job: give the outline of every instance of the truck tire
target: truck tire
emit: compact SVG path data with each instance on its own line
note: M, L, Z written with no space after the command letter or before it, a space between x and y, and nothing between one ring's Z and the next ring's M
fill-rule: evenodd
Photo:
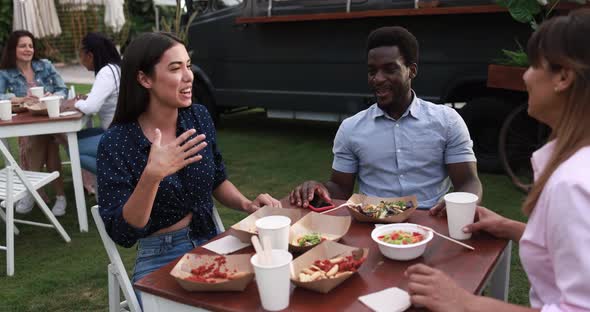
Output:
M550 133L549 127L540 123L527 114L528 103L523 103L512 111L506 118L502 126L499 137L499 146L498 148L501 161L506 173L517 188L525 193L529 192L533 182L533 170L530 160L532 153L546 143Z
M220 115L216 106L215 101L212 90L209 89L206 84L199 80L195 80L193 84L193 103L197 103L202 105L206 107L213 120L214 124L217 126L219 123Z
M458 111L467 125L472 139L474 143L473 149L477 159L478 169L483 172L492 173L503 173L504 169L500 160L498 152L498 141L500 129L504 119L510 112L514 105L508 101L493 97L484 97L480 98L475 98L469 102L463 108Z

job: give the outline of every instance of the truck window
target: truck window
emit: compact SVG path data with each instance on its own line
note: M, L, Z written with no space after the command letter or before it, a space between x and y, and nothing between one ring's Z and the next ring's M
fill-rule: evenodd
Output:
M222 9L237 6L243 3L243 0L216 0L215 7L218 9Z

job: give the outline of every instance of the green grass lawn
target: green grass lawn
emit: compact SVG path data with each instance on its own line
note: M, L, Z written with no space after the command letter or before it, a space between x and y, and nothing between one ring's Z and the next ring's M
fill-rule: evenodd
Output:
M55 231L21 224L21 234L16 237L15 277L5 277L6 263L4 253L0 253L0 311L105 311L107 307L107 257L89 211L90 233L80 233L75 212L73 189L69 169L66 165L64 172L67 185L68 213L59 220L72 238L72 243L65 244ZM247 197L252 198L262 192L267 192L278 198L284 196L300 182L308 179L325 180L329 177L332 157L331 150L333 138L337 130L337 124L327 123L266 119L262 111L251 111L222 117L218 139L227 167L229 178ZM514 189L507 178L502 175L481 175L485 193L484 205L506 216L524 221L520 206L524 196ZM510 290L510 302L528 304L528 282L518 259L518 251L516 246L513 251ZM220 213L226 227L243 218L245 214L220 207ZM136 249L119 248L128 271L132 269ZM45 219L40 212L36 211L27 217L37 220ZM94 198L87 197L88 208L95 204ZM5 243L2 233L1 245ZM5 234L3 223L0 229ZM83 92L79 85L76 90Z

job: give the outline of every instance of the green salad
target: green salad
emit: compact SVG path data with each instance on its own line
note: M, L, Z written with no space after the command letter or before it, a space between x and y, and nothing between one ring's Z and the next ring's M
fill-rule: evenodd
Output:
M297 239L295 245L302 247L312 246L320 243L325 240L327 240L323 237L322 237L320 233L310 233L302 236Z

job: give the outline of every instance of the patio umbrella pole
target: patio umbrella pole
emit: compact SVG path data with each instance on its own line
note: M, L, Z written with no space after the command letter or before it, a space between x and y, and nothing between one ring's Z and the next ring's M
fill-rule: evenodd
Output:
M25 11L25 1L27 0L19 0L21 4L20 6L21 16L23 23L24 27L21 28L26 30L26 25L28 25L27 23Z

